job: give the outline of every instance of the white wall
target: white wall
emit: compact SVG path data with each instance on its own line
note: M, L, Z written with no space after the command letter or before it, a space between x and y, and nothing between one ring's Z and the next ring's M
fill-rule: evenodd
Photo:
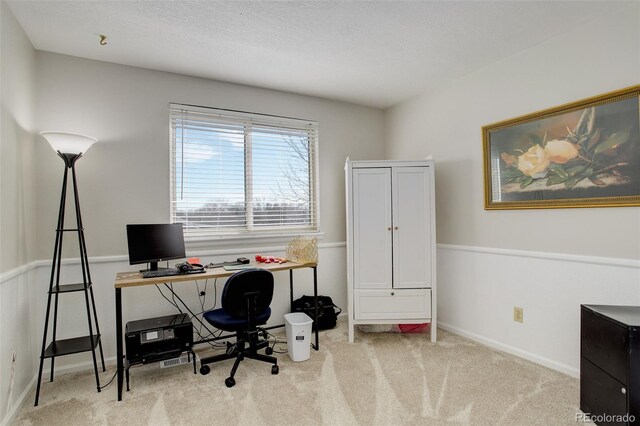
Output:
M579 373L580 325L580 304L640 305L640 261L605 257L566 255L556 253L498 249L440 244L438 250L438 311L440 326L456 333L577 377ZM524 307L524 323L520 324L512 320L514 306Z
M531 352L577 371L579 352L577 337L580 303L640 304L640 208L612 208L484 211L481 127L487 124L640 83L640 4L632 3L622 10L576 28L560 36L457 79L434 93L428 93L391 108L386 115L386 155L390 158L420 158L433 153L436 163L437 237L440 244L438 265L439 291L438 310L442 323L462 332L518 350ZM524 307L525 324L521 325L512 322L513 305ZM560 260L540 262L536 257L522 256L521 251L542 252ZM568 264L557 254L582 255L578 264ZM612 259L606 266L589 265L592 256ZM631 260L624 273L617 268L618 258ZM495 249L489 255L483 252L485 248Z
M0 122L0 365L0 420L10 417L32 379L36 356L33 347L34 337L29 326L32 316L30 301L33 295L27 263L34 258L35 234L35 205L33 147L35 96L35 50L5 3L0 2L1 27L0 34L0 84L2 107ZM16 357L15 366L11 367L14 353Z

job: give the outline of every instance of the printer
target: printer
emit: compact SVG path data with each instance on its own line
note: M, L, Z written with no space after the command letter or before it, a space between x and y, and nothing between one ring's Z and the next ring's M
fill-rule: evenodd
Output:
M126 358L129 364L149 363L179 357L183 351L192 351L193 343L193 337L192 322L186 313L131 321L126 324L125 331Z

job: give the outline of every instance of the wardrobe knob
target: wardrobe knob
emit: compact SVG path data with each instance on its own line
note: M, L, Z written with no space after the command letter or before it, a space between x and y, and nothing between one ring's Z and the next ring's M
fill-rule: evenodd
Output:
M626 388L622 387L624 388L621 388L621 392L622 394L626 394Z
M391 231L391 227L388 227L388 231Z
M395 230L398 230L398 227L396 225Z
M391 292L391 296L395 295L395 293L393 292Z

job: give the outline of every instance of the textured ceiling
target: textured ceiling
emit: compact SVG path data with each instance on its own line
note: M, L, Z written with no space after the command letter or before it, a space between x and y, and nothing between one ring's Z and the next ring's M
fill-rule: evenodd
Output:
M511 2L333 1L133 1L11 1L7 2L36 49L122 64L347 101L360 104L384 108L428 90L432 90L456 77L545 41L621 6L617 1L589 2L565 1ZM107 34L109 44L100 47L98 34Z

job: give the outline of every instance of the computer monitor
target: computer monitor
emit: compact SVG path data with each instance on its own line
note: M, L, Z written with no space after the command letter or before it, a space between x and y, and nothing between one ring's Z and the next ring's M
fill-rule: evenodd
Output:
M127 224L127 236L130 265L138 264L149 263L149 270L158 270L158 262L174 259L186 258L182 224Z

